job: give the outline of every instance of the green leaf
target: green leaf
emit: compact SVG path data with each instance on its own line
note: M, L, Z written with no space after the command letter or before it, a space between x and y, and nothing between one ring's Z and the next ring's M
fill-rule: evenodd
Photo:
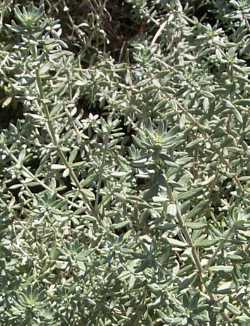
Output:
M95 200L95 194L91 191L90 190L85 188L81 188L81 191L80 196L81 198L83 194L85 198L86 196L86 199L91 200L89 201L94 200Z
M125 222L115 223L117 224L112 224L111 228L115 230L118 230L130 225L130 222L128 221L123 221Z
M232 111L234 114L234 115L238 122L240 122L242 124L243 123L243 119L239 111L235 108L233 108Z
M238 99L240 100L236 100L233 102L235 106L236 105L249 106L250 106L250 99Z
M177 198L177 199L181 201L182 200L186 200L194 198L202 194L203 190L203 188L199 187L201 188L195 188L190 190L183 193L178 193Z
M19 153L17 165L17 168L20 169L22 168L26 154L26 148L22 149L20 153Z
M171 238L166 238L170 245L174 247L179 247L184 248L188 246L187 243Z
M2 105L2 108L4 108L10 105L13 100L13 97L9 96L7 97L6 97L2 103L1 107Z
M232 266L216 265L217 266L213 266L209 267L209 271L214 272L222 272L229 273L233 271L234 267Z
M241 315L241 311L234 305L228 302L225 303L225 308L234 315Z
M204 239L203 238L195 240L194 245L196 247L211 247L219 241L221 239Z
M66 168L65 165L59 164L52 164L51 167L52 170L64 170Z
M209 204L209 200L203 200L193 208L187 215L187 221L188 219L197 218L200 214L201 213L207 209Z
M203 229L207 227L207 224L203 222L186 222L186 226L192 229L197 230Z
M222 294L231 294L234 288L233 283L231 282L223 282L223 283L219 285L216 292Z

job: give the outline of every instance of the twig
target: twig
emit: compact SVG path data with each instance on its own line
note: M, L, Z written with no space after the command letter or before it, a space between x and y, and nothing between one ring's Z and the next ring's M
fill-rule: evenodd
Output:
M166 21L164 22L160 25L160 26L153 39L151 43L151 47L153 47L153 46L156 42L160 35L164 29L167 23L167 21Z

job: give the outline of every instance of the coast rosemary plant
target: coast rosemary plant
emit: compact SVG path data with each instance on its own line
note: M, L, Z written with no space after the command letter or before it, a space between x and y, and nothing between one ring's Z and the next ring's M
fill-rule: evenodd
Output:
M3 325L243 325L249 325L250 285L249 227L250 213L250 149L249 25L250 5L245 1L121 1L121 24L127 28L123 32L115 18L118 3L111 6L110 1L88 0L81 3L86 12L81 16L76 9L76 2L63 1L59 7L52 1L30 4L4 1L0 9L0 204L0 320Z

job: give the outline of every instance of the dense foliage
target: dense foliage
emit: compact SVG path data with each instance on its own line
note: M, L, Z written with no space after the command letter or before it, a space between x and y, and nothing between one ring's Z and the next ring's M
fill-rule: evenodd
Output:
M33 2L3 0L0 6L0 214L0 325L155 325L250 325L250 256L249 251L250 191L250 55L250 2L242 0L183 1L177 0L76 0Z

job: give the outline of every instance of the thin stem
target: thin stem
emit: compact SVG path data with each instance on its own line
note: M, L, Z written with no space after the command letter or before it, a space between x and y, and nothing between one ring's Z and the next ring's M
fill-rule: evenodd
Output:
M235 225L233 225L227 232L225 236L220 243L213 254L210 258L207 264L206 268L208 269L212 264L216 258L219 252L223 249L224 245L234 231L235 229Z
M198 271L201 284L200 290L203 291L203 289L205 289L211 301L215 302L215 299L213 295L208 289L203 278L203 270L197 250L194 244L187 228L184 222L180 208L178 202L174 197L172 190L169 186L168 189L168 194L171 202L175 204L176 208L176 215L179 226L184 236L185 240L191 249L192 254L194 263Z
M50 192L55 194L57 198L61 199L71 205L71 206L79 209L79 205L72 202L65 197L61 195L54 190L52 189L43 182L36 176L32 173L24 166L22 166L22 168L26 175L23 176L27 176L35 181L45 189L49 191ZM9 151L7 147L6 146L6 151L7 149L8 153L13 160L14 161L17 163L18 163L18 159Z
M71 178L78 189L79 192L84 200L91 206L89 202L89 200L86 196L74 171L71 166L68 162L63 152L60 148L50 117L50 116L47 104L42 100L44 97L42 85L38 71L36 71L36 75L37 83L38 88L40 97L40 101L39 101L42 106L42 111L47 121L47 126L48 132L50 136L54 146L55 146L60 157L63 163L68 170Z
M195 246L194 245L192 239L184 222L182 216L180 208L178 202L174 198L172 191L169 191L170 199L176 206L176 215L178 222L179 225L183 233L185 239L187 243L191 248L193 256L194 261L197 269L198 270L200 275L204 272L203 271L200 261L198 253Z
M106 156L107 150L107 142L105 139L105 146L103 152L101 165L99 171L96 194L95 203L94 209L97 216L99 215L99 209L98 205L99 201L101 186L102 176L104 169Z

